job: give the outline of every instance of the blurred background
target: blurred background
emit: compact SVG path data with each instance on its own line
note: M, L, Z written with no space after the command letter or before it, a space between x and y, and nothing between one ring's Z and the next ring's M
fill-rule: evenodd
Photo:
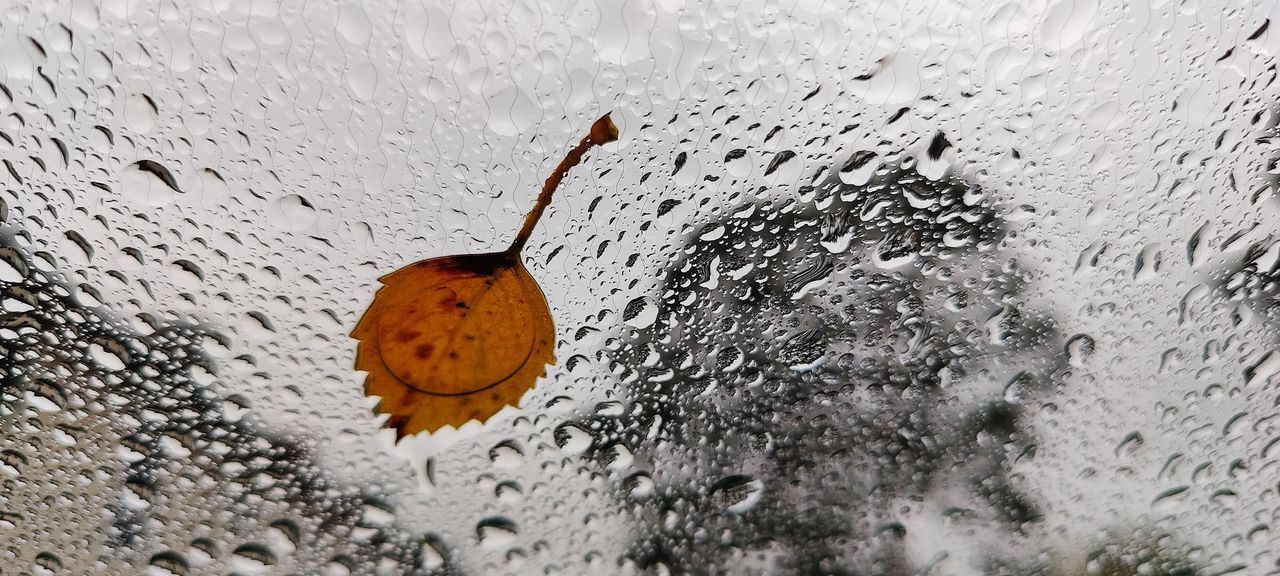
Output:
M1052 0L845 2L331 2L0 0L0 369L0 574L730 574L965 575L1280 574L1280 200L1277 196L1279 6L1261 2ZM419 259L505 247L562 153L605 111L619 124L621 140L593 151L563 185L524 253L557 322L556 364L519 403L488 420L396 442L364 395L349 334L384 274Z

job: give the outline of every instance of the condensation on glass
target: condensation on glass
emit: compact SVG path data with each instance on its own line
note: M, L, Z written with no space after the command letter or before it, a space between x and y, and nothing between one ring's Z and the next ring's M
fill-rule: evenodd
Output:
M1280 224L1276 4L1240 0L787 2L313 2L0 1L0 353L0 574L598 574L1117 575L1280 574ZM593 120L611 111L622 139L595 152L565 183L525 250L527 266L544 290L557 328L556 363L520 403L487 421L395 442L363 392L349 333L384 274L412 260L505 247L553 165Z

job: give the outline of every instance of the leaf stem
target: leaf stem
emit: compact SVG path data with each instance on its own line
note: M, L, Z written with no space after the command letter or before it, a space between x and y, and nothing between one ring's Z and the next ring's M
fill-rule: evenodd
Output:
M618 130L611 120L608 113L594 123L589 132L564 158L545 182L534 206L527 215L521 228L507 252L514 255L520 253L552 198L554 192L570 169L580 163L584 155L590 147L615 141L618 137Z

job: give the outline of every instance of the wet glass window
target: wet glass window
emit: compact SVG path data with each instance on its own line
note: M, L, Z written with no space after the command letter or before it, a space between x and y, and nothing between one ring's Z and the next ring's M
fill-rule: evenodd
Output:
M785 2L419 2L11 0L0 6L0 575L34 575L1001 575L1280 575L1280 174L1277 4L1237 0Z

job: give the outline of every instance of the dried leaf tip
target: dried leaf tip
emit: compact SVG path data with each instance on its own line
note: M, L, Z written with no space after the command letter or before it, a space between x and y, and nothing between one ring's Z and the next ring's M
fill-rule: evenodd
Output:
M612 121L608 112L594 123L588 135L594 143L598 145L613 142L617 140L619 136L619 130Z

